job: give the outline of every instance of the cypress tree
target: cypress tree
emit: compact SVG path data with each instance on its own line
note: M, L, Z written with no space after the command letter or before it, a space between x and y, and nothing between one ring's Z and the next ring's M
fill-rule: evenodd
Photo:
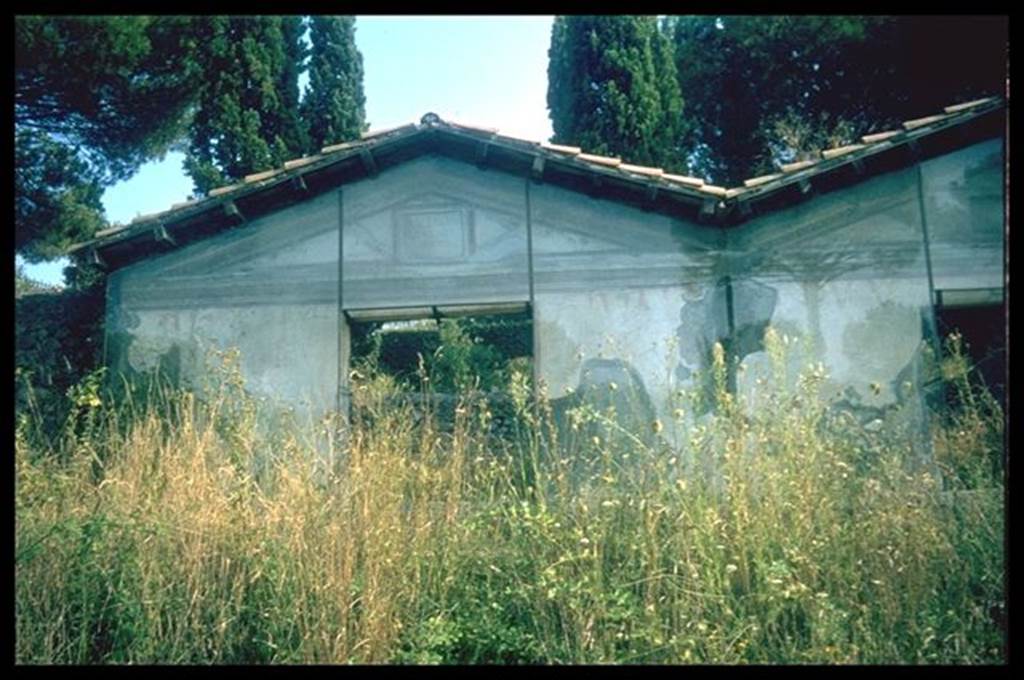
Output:
M316 150L324 146L357 138L366 130L362 57L355 44L355 18L350 16L313 16L310 21L311 58L309 83L302 104L302 116L308 126L311 148Z
M304 153L311 151L307 123L300 115L300 95L298 77L306 68L306 60L308 56L308 48L303 38L307 23L300 16L293 17L282 17L282 35L286 52L284 64L280 74L278 90L282 98L283 112L283 140L290 151L300 150Z
M683 115L683 103L676 78L671 44L660 32L655 18L632 16L559 16L553 22L548 71L548 105L554 131L553 142L578 145L591 152L619 156L631 162L658 166L678 171L687 167L682 152L687 130Z
M198 17L196 35L203 52L203 76L198 108L193 119L185 168L194 181L197 193L203 194L218 186L240 180L245 175L279 166L284 160L304 154L305 148L301 127L296 122L294 102L298 72L292 61L296 50L294 43L290 47L285 38L286 33L295 34L295 27L280 17L245 16L239 17Z

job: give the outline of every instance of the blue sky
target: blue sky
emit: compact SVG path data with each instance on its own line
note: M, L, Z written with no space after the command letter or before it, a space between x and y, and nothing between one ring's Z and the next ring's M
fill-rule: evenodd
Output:
M443 17L357 16L356 43L363 56L367 119L372 130L416 122L429 110L444 118L499 129L502 133L533 140L546 140L553 134L546 107L547 59L552 16L531 16ZM109 188L102 197L108 221L126 223L138 215L161 211L186 198L192 190L191 180L182 173L182 153L170 153L162 160L144 165L132 179ZM62 283L65 260L26 266L27 275L47 283Z

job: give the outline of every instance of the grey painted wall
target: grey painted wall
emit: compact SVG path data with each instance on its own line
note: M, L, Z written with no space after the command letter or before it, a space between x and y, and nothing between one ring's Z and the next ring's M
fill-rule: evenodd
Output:
M761 338L767 324L801 340L800 362L822 362L829 370L825 396L843 395L874 409L901 401L900 384L917 380L919 354L932 322L931 287L1002 287L1002 141L992 140L763 216L728 230L699 225L439 157L425 156L190 246L122 269L109 277L108 362L126 373L167 365L192 382L202 373L205 348L238 346L244 375L253 391L314 417L339 406L347 375L348 333L341 310L470 303L531 302L534 310L536 374L550 398L560 399L589 385L615 382L642 396L635 417L660 419L674 438L673 395L698 385L715 341L725 342L739 362L734 385L757 408L757 381L768 369Z

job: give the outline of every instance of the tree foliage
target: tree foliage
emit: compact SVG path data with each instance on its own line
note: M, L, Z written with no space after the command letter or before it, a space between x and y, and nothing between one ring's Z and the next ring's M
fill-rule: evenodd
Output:
M355 18L350 16L313 16L310 20L311 59L309 69L309 82L302 105L302 114L309 127L311 150L318 150L324 146L358 138L366 129L362 58L355 44Z
M281 29L286 55L279 77L277 89L282 100L283 110L283 122L282 137L287 148L291 150L300 150L304 153L310 150L309 123L301 116L300 103L299 76L306 70L309 50L303 38L307 25L303 18L299 16L281 17Z
M106 187L130 177L142 164L179 144L186 150L185 168L199 194L335 142L357 137L365 128L362 61L354 42L354 17L314 17L310 23L313 61L305 102L300 101L299 78L308 66L307 21L300 16L86 17L18 17L16 24L15 113L16 171L15 179L16 251L32 263L64 254L68 246L88 239L106 224L101 199Z
M811 156L822 148L852 142L864 134L898 125L901 120L928 115L951 103L1004 92L1006 80L1008 24L1005 17L935 16L761 16L682 16L665 18L657 31L653 18L632 16L556 17L553 27L549 61L548 103L557 142L576 144L596 153L615 154L633 162L685 168L715 183L734 186L749 177L773 171L781 164ZM678 92L667 81L677 78Z
M74 242L88 239L104 222L100 199L104 188L131 175L144 162L167 151L183 132L195 90L196 65L186 38L187 19L175 17L52 17L22 16L15 21L15 250L32 262L56 256Z
M680 88L688 103L687 113L697 132L690 154L698 172L720 184L732 185L828 145L847 143L872 130L887 129L900 121L934 112L955 101L1001 93L1005 87L1007 30L1005 17L688 16L668 18L663 27L673 42Z
M202 56L201 86L198 105L191 128L185 170L193 179L198 194L204 194L213 188L239 180L247 174L279 166L284 160L303 154L303 134L296 110L298 68L288 62L296 55L295 41L289 46L286 36L298 39L294 23L278 16L209 16L197 18L195 34Z
M686 134L682 100L675 77L671 43L659 32L656 18L629 16L559 16L554 20L549 56L547 101L553 125L555 142L578 145L594 153L619 155L633 162L678 169L686 166L682 152Z

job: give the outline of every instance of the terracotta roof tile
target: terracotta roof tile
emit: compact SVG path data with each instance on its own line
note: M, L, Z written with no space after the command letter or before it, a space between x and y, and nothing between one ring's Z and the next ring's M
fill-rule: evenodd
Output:
M944 120L948 118L950 114L940 114L902 122L903 126L906 130L912 130Z
M541 148L559 153L571 155L578 155L582 153L582 151L580 147L553 144L546 142L541 142L540 144Z
M811 159L812 160L805 160L781 165L780 169L781 169L783 173L791 173L816 165L819 161Z
M999 99L998 97L990 97L948 106L944 108L944 113L951 114L967 110L985 104L993 102Z
M889 131L869 134L861 137L861 142L865 144L871 144L887 140L904 133L902 130L891 130Z
M667 173L662 175L662 178L671 182L693 187L698 188L705 184L704 179Z
M213 189L208 192L208 196L212 197L222 195L233 191L243 186L245 183L238 183L230 185Z
M705 184L698 188L700 191L718 196L725 197L729 191L724 187L712 185Z
M321 159L323 155L317 154L317 155L299 158L287 161L283 165L284 170L289 170L306 165Z
M327 154L363 145L361 141L350 141L323 147L321 150L321 154Z
M661 168L651 167L647 166L633 165L623 163L617 167L621 171L642 175L656 177L662 176L665 171Z
M778 173L752 178L744 181L744 187L750 188L762 185L777 179L783 177L783 173Z
M581 153L575 157L576 159L590 163L612 167L616 167L622 164L621 158L611 157Z
M449 121L449 124L455 127L488 134L495 134L498 132L498 128L494 128L474 125L460 122L453 122Z
M405 124L401 125L369 131L362 134L360 138L362 140L366 140L378 137L401 130L407 128L416 127L416 124Z
M822 159L828 160L865 148L865 144L852 144L821 151Z
M134 224L146 221L154 218L159 215L163 214L166 210L136 216L131 220L130 224Z
M101 238L115 234L127 228L127 225L115 225L115 226L95 232L95 238Z
M257 173L246 175L243 180L246 183L257 182L274 176L284 171L285 168L278 168Z

